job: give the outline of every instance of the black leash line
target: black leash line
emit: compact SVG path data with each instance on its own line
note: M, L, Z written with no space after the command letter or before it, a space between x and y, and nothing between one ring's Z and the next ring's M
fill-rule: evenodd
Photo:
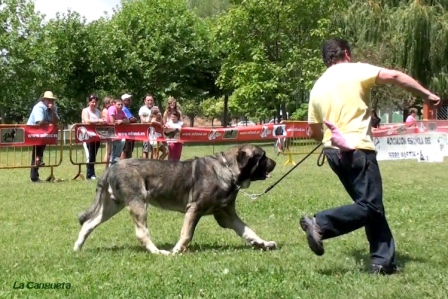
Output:
M285 174L273 184L266 189L263 193L257 194L249 194L245 192L243 190L239 190L245 195L248 196L253 200L254 200L263 195L267 193L272 189L279 183L297 167L302 163L320 147L322 146L322 143L320 143L300 161L292 168ZM318 166L322 166L325 160L325 156L322 151L319 156L317 164Z

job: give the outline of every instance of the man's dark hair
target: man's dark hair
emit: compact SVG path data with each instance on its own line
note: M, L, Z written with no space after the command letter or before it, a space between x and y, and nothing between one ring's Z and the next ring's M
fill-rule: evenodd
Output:
M322 48L322 56L324 63L327 67L329 67L334 64L341 60L345 60L345 51L346 51L351 55L350 47L348 42L345 40L337 38L332 38L334 39L327 40L324 44Z

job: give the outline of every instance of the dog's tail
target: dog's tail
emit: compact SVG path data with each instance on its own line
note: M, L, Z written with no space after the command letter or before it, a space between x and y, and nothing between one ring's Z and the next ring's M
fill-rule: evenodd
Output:
M84 222L91 218L99 213L103 204L102 200L106 200L105 196L108 196L104 193L108 192L109 183L108 179L109 177L110 167L106 169L106 170L103 174L98 181L96 189L96 193L94 201L90 207L85 211L79 214L78 219L79 222L81 226L85 223Z

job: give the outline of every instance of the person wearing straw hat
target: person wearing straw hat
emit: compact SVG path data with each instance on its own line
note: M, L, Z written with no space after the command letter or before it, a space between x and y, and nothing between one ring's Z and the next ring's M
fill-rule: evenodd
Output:
M27 125L31 125L46 126L51 124L56 125L59 121L59 117L57 111L57 107L55 104L56 97L54 96L53 92L49 91L45 91L43 95L37 104L33 108L29 118L28 117ZM46 164L42 161L43 155L46 145L37 145L32 147L32 151L31 166L36 166L31 168L30 174L30 178L32 182L40 182L38 168Z

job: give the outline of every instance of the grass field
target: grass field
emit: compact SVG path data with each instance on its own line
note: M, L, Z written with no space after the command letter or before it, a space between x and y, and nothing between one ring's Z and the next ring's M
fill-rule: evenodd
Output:
M318 258L309 250L304 233L299 229L298 220L301 215L351 202L339 182L326 163L323 167L316 167L317 155L313 155L269 193L254 201L240 194L237 203L240 216L261 238L278 242L279 249L270 253L252 249L232 231L221 229L212 217L204 217L199 224L188 252L178 256L154 256L144 251L136 238L131 218L125 210L95 230L86 242L82 252L74 253L72 249L80 228L76 216L91 204L95 189L95 181L70 181L77 169L67 159L55 171L56 178L67 179L63 182L36 184L29 183L29 170L0 170L1 191L0 228L0 298L447 298L448 290L447 226L448 210L446 182L448 163L428 164L411 161L380 162L384 184L385 204L391 228L396 239L398 262L403 271L395 276L371 276L365 271L369 263L368 244L362 230L325 242L326 255ZM171 249L177 240L182 223L182 214L149 209L149 228L153 240L160 248ZM248 192L259 193L283 175L292 166L282 166L287 158L279 155L277 167L270 180L253 183ZM70 283L70 289L44 290L26 288L27 282L44 283ZM183 158L212 154L212 147L184 147ZM270 146L265 149L271 157L274 149ZM25 284L25 289L13 289L21 284ZM41 177L48 175L48 170L42 170ZM215 151L229 148L221 145ZM96 174L100 173L104 166L99 166Z

